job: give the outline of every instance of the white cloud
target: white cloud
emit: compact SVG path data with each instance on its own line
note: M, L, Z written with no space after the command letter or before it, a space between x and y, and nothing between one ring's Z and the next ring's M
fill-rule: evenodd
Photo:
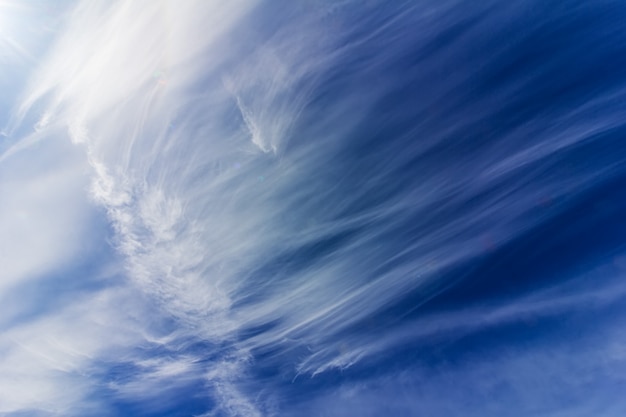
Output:
M59 415L78 415L95 407L100 407L102 412L106 412L106 405L93 398L99 380L92 378L94 359L113 360L129 346L135 345L142 341L137 326L129 315L135 309L132 294L126 289L110 289L96 294L80 295L68 306L54 312L49 312L25 323L19 323L3 331L0 337L0 349L3 353L0 362L0 412L8 413L23 410L37 410Z
M81 256L93 241L89 239L87 227L94 217L94 207L86 197L84 192L88 184L89 167L81 156L71 149L56 140L45 145L22 152L4 160L0 166L0 193L3 197L0 203L0 263L2 267L2 278L0 288L14 285L28 279L39 278L42 274L59 269Z
M374 336L338 337L343 331L393 303L399 296L428 282L437 272L482 253L472 229L486 221L497 223L496 247L523 229L517 222L531 203L517 204L510 218L493 217L500 203L483 212L471 212L421 236L397 254L380 253L386 236L376 225L401 223L417 210L425 210L449 191L441 177L429 178L411 195L392 199L384 209L375 208L348 219L340 214L386 179L384 173L373 171L351 198L328 202L340 184L316 183L315 172L333 167L333 146L363 115L384 87L368 85L368 91L354 94L332 108L289 153L290 140L320 76L347 47L326 54L332 36L316 27L315 18L292 23L269 35L258 33L246 20L258 5L256 1L80 1L68 19L68 24L27 90L8 133L16 135L39 109L33 132L0 155L0 192L14 198L0 203L0 262L8 268L0 292L20 282L75 263L89 248L89 227L94 208L88 199L105 213L114 233L110 241L124 261L124 284L113 292L94 287L60 311L10 326L0 343L6 353L0 367L0 413L32 408L63 414L85 407L103 375L91 374L95 362L119 361L132 365L133 371L126 379L105 384L121 398L149 398L204 376L208 384L206 395L215 397L218 409L233 415L260 416L264 407L247 394L245 381L254 349L290 345L307 346L292 370L311 376L333 369L344 369L415 337L414 329L403 328L381 341ZM573 297L551 307L552 297L482 310L458 311L426 319L420 331L425 338L447 329L468 331L513 320L524 314L548 314L552 308L564 309L589 299ZM184 351L189 339L213 344L218 352L208 365L200 355ZM32 166L54 148L63 156L37 173L16 165ZM153 358L149 349L137 353L137 345L161 346L172 356ZM341 233L347 237L330 252L323 251ZM265 326L267 330L242 338L244 331ZM250 54L245 39L261 37ZM166 319L174 320L176 330L159 328ZM521 156L525 160L548 151L537 149ZM381 263L387 272L371 273ZM416 252L410 261L398 261ZM303 227L302 216L311 216Z

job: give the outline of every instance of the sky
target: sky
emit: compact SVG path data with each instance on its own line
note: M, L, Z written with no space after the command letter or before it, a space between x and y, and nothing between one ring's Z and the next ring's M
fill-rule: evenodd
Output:
M290 417L465 416L616 417L626 414L626 283L626 196L626 77L626 6L620 1L514 1L250 0L0 0L0 417L97 416Z

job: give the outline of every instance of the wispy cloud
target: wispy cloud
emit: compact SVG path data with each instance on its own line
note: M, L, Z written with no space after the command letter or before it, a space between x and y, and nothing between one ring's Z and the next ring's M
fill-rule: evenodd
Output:
M61 268L80 254L89 244L89 224L92 220L91 203L83 192L88 183L85 174L89 169L82 156L56 139L48 138L51 142L39 149L3 161L0 167L0 191L4 197L0 205L0 261L3 270L1 287L6 288L24 280L38 278L45 272Z
M423 87L410 133L403 118L383 113L398 88L388 62L408 60L396 44L397 30L423 23L419 46L425 49L450 6L430 7L412 19L404 6L373 17L357 14L354 2L292 6L283 14L268 16L265 2L155 1L78 1L15 109L0 156L0 193L13 198L0 201L0 296L37 298L27 282L53 281L68 303L51 307L8 308L0 343L0 413L37 410L60 415L103 415L117 402L147 402L154 410L165 409L179 390L197 383L214 403L205 415L255 417L275 412L281 402L269 389L284 384L313 383L329 374L362 370L368 362L384 364L388 354L410 345L492 331L534 317L548 318L587 306L606 309L624 296L622 286L537 292L489 302L483 306L453 307L399 323L392 308L414 296L400 311L407 317L451 283L441 278L450 272L462 276L470 261L483 259L559 213L562 207L536 212L542 194L558 201L615 171L617 163L590 172L581 170L566 179L550 177L531 189L525 188L541 174L526 168L613 126L579 126L542 143L523 126L504 133L505 139L523 143L511 149L471 150L454 159L445 153L446 139L468 128L462 123L433 128L439 114L458 111L442 100L473 74L449 75L441 91L430 91L432 73L440 74L441 60L422 64L414 82ZM410 410L434 411L431 401L457 378L467 386L505 369L496 382L505 386L520 378L523 387L508 393L521 403L538 394L532 384L544 366L559 374L589 350L579 349L567 360L552 362L549 352L532 349L489 357L477 355L474 362L426 379L429 369L372 379L367 375L332 394L318 386L313 399L298 399L290 409L295 415L308 415L298 408L322 404L342 415L376 415L375 391L398 402L390 406L396 415L410 415ZM416 147L379 146L379 131L368 128L368 118L380 116L393 132L384 141L410 134L425 137ZM382 19L376 30L357 33L359 19ZM428 386L415 398L397 392L402 389ZM484 398L497 384L472 386ZM472 402L471 396L456 388L454 400ZM614 346L611 356L620 367L624 352ZM98 276L85 266L84 257L98 264ZM476 111L466 116L468 125L485 116ZM458 415L459 409L451 406L437 415ZM352 61L351 72L339 67L342 60ZM357 150L344 140L355 137ZM378 82L364 85L374 73ZM84 286L65 285L83 280Z
M0 411L7 413L20 411L37 410L60 415L74 415L100 408L106 413L106 404L94 399L93 395L98 381L92 378L94 361L113 358L127 347L142 342L128 314L133 309L130 294L127 289L123 291L113 289L83 296L77 295L71 304L3 331L0 341L3 357L0 367L2 369ZM126 308L122 311L117 303L126 303Z

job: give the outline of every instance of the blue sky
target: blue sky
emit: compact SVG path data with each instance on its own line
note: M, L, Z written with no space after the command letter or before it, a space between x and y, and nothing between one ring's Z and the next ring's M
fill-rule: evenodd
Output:
M204 1L24 1L0 0L0 412L0 416L185 416L208 417L315 416L622 416L626 410L622 395L626 381L625 287L626 259L623 186L626 182L624 58L626 54L625 7L616 1L545 3L530 0L509 2L415 1Z

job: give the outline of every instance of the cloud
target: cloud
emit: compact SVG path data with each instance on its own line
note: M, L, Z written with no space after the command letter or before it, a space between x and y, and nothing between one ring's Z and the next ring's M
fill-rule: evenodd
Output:
M78 415L84 412L93 412L96 408L106 413L106 405L92 398L99 382L92 377L95 360L112 359L126 348L141 341L131 320L127 314L133 305L127 289L112 289L81 296L76 294L76 299L69 305L4 330L0 340L3 358L0 363L2 392L0 396L0 412L8 413L26 410L39 410L55 415ZM123 303L128 307L121 309L119 303Z
M122 291L138 290L154 300L163 313L177 319L183 331L166 344L170 350L191 336L217 341L231 338L235 327L225 316L232 301L217 279L207 280L207 268L218 271L217 252L226 248L214 238L212 247L204 243L209 230L189 208L194 193L205 190L186 186L191 174L184 171L194 153L175 154L183 149L171 146L190 132L191 119L177 118L182 106L189 106L190 96L185 90L226 56L223 45L211 45L253 6L252 1L223 5L196 1L175 7L167 2L124 3L82 2L74 9L63 32L30 85L11 125L10 135L18 135L35 104L47 108L35 126L35 131L3 152L3 168L9 171L11 159L33 160L35 147L43 146L47 151L67 148L64 136L69 136L76 149L70 151L79 170L71 171L61 159L57 179L50 170L43 172L29 188L15 172L2 185L8 193L25 202L3 207L4 254L16 259L7 265L13 281L23 281L24 275L47 274L56 267L75 265L86 239L81 233L74 239L64 239L69 230L76 234L83 225L79 219L95 210L85 197L104 208L114 232L113 244L124 258L129 282ZM142 337L119 340L113 336L131 319L114 314L124 299L112 300L95 313L93 303L104 294L96 287L87 290L88 315L73 300L68 310L15 327L19 337L8 334L6 370L21 381L14 389L33 383L30 393L11 397L14 390L7 390L3 413L35 408L53 413L79 413L104 375L88 375L95 363L114 359L108 353L117 349L126 357L143 341ZM123 384L107 385L122 397L147 393L167 380L188 378L197 360L178 352L176 362L136 357L129 359L138 372ZM236 390L221 376L216 388L232 410L243 406L243 399L236 400ZM40 219L40 223L9 223L13 210ZM213 50L212 62L198 62L198 53ZM234 102L232 96L224 90L218 102ZM58 191L65 180L75 195ZM142 316L141 325L149 327L151 319ZM41 366L34 368L18 364L35 363L35 358ZM40 252L38 263L29 260ZM95 325L105 319L110 326ZM190 167L200 170L199 160ZM213 251L211 262L204 260ZM193 132L198 139L204 132ZM30 237L23 233L31 227Z
M32 149L4 160L0 168L0 193L11 198L4 198L0 204L0 261L3 267L2 287L9 287L25 280L38 278L45 272L59 269L81 256L93 242L88 236L90 223L94 221L94 207L83 192L88 185L87 173L89 168L79 153L63 144L57 139L48 139L52 142L37 149Z
M59 280L58 273L88 283L81 288L59 286L68 305L10 313L0 345L6 354L0 366L0 413L34 409L58 414L97 415L117 401L152 403L152 410L165 410L175 394L201 381L203 395L216 401L207 414L254 417L272 413L283 404L270 390L281 384L312 384L336 372L354 372L405 345L489 331L531 317L552 317L588 304L606 307L622 297L621 289L537 293L493 301L482 307L452 308L399 324L394 312L413 313L450 283L441 278L491 254L559 212L536 214L537 197L546 191L556 200L609 174L613 166L589 176L585 171L565 181L551 177L534 190L524 188L541 174L516 175L535 162L574 145L603 129L589 129L542 144L521 145L502 158L502 151L450 157L446 140L467 128L461 123L432 131L426 127L441 114L457 109L440 101L472 75L461 71L438 91L431 91L430 73L441 73L439 59L422 65L414 84L424 87L415 117L418 126L406 134L406 120L385 113L397 74L389 71L390 63L407 60L393 30L415 25L403 8L381 17L379 28L347 42L343 23L361 17L351 2L268 16L263 4L255 1L213 2L191 1L82 1L67 15L67 24L26 89L7 131L11 141L0 154L0 192L14 198L0 203L0 257L7 274L0 287L5 299L18 290L32 299L36 291L19 287L30 280ZM548 352L507 351L491 363L486 356L430 380L418 377L347 383L337 395L315 391L319 398L291 402L366 415L378 409L376 391L400 401L390 406L397 416L416 408L431 411L437 390L428 388L419 400L393 397L404 383L412 389L430 384L443 391L456 377L468 386L505 368L497 383L512 384L518 376L524 386L511 394L517 400L539 395L533 386L540 369L551 364ZM419 46L430 46L431 30L450 7L434 8L418 18L425 26ZM425 137L415 148L378 145L410 134ZM102 263L100 276L80 263L84 257ZM487 383L471 391L486 397L495 385ZM454 399L472 402L472 397L455 388ZM505 138L513 140L528 136L522 127ZM558 375L571 364L570 358L551 369ZM359 61L351 73L340 66L346 61ZM440 148L442 162L425 158ZM374 130L366 121L376 116L382 121ZM452 164L458 171L433 165ZM101 249L104 241L116 252Z

